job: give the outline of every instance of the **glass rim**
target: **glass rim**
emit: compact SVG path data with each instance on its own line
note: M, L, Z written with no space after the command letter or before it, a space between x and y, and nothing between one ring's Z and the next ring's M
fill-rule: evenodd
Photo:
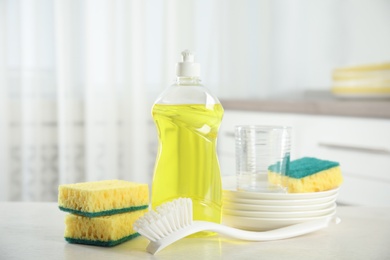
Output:
M292 128L292 126L282 125L235 125L235 129L252 129L269 130L275 129L278 130L291 130Z

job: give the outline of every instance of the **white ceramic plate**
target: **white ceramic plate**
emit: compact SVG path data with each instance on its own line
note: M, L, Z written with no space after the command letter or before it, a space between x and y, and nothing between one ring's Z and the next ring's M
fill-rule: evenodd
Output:
M253 211L262 212L266 211L273 212L284 212L305 211L309 211L325 209L331 207L334 203L334 201L330 201L328 202L310 205L286 205L282 206L270 205L258 205L246 204L230 202L226 200L225 199L223 206L223 208L229 209L240 210Z
M280 212L276 212L268 211L270 212L258 211L247 211L224 208L223 209L223 215L229 215L246 217L261 218L271 218L275 219L280 218L298 218L313 217L317 217L330 214L332 212L336 209L336 204L334 203L327 208L319 210L303 211Z
M281 218L277 219L269 218L254 218L237 216L227 215L223 215L222 220L223 224L232 227L246 230L257 231L264 231L271 230L292 225L309 221L324 218L331 217L335 215L336 211L335 210L328 214L318 217L294 218Z
M336 188L331 190L319 192L301 193L267 193L249 192L233 190L224 190L222 195L226 198L234 198L251 199L256 200L260 199L263 200L287 200L308 199L321 198L331 196L338 193L338 188Z
M277 200L261 200L259 199L255 200L251 199L233 198L223 198L223 203L247 204L250 205L264 205L285 206L307 205L315 205L324 203L337 200L336 199L338 194L336 192L336 194L329 196L321 198L315 198L299 199Z

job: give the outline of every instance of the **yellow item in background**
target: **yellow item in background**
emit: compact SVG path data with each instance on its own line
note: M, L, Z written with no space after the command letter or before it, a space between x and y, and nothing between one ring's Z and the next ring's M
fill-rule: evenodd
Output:
M333 80L332 93L337 96L346 97L364 97L377 98L390 97L390 63L384 63L380 64L372 64L338 68L333 71Z

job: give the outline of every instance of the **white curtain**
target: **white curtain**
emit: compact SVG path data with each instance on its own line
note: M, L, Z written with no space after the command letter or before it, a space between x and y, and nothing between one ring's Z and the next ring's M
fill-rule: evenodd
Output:
M1 1L0 61L1 65L1 146L0 165L1 169L0 196L1 200L56 200L58 183L68 183L116 178L149 183L151 174L149 165L146 143L148 136L147 122L150 115L146 102L144 66L145 52L145 4L141 1L72 1L28 0L26 1Z
M153 167L157 145L155 129L150 114L152 103L159 93L172 82L180 51L187 49L195 50L197 60L201 63L203 83L221 98L264 98L274 95L309 89L324 90L330 88L332 67L355 63L390 61L389 0L331 1L296 0L292 1L258 0L9 0L0 0L0 200L56 201L58 184L118 178L133 181L151 183Z
M257 23L259 7L269 8L268 2L246 1L218 1L98 0L1 0L0 5L0 88L1 114L0 150L0 200L51 201L56 200L58 184L116 178L134 181L151 183L157 143L156 133L150 112L153 101L164 88L171 84L174 78L175 65L182 50L191 49L197 51L197 60L202 63L204 80L214 92L226 97L230 86L230 94L243 97L261 78L251 79L245 69L235 71L235 67L251 66L251 71L256 70L255 62L261 58L260 52L250 53L250 48L256 49L261 37L261 31L247 29L242 32L242 25L258 24L264 27L267 23Z

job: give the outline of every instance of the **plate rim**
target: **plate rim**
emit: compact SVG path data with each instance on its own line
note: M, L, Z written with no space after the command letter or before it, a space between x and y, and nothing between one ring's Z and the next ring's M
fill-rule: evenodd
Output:
M266 211L278 209L280 210L274 212L283 212L283 210L289 210L293 209L303 211L310 211L311 206L312 207L320 207L322 206L326 208L326 207L331 205L336 202L331 200L329 201L317 204L291 205L262 205L244 204L240 203L239 205L244 205L248 207L265 207L269 209L264 210L262 211ZM263 210L255 209L246 209L246 211L261 211ZM238 203L232 202L228 202L228 204L233 205L237 204ZM223 207L225 207L226 203L226 201L224 201Z
M224 196L223 201L229 201L229 202L245 204L250 205L271 205L274 203L281 205L280 204L290 203L292 204L296 203L297 205L301 205L307 203L314 203L319 201L323 201L324 203L332 200L336 200L338 196L338 193L336 193L330 196L317 198L299 199L279 200L268 200L256 199L258 200L248 199L236 198L230 199L225 197Z
M306 221L315 220L323 218L325 218L333 216L337 213L337 207L328 214L320 216L315 217L311 217L291 218L271 218L251 217L246 217L231 215L223 215L222 219L224 216L236 218L242 218L242 220L251 221L265 221L274 222L293 221Z
M255 213L264 214L274 214L279 215L277 214L284 215L289 218L288 215L304 214L309 213L313 214L325 212L324 213L330 212L329 213L335 210L336 210L337 206L336 202L333 202L330 206L330 207L323 209L310 211L297 211L285 212L275 211L277 212L269 211L247 211L248 213L257 214ZM238 216L243 216L244 218L244 215L225 214L223 209L222 213L223 215ZM235 209L226 209L230 211L234 210ZM264 218L262 217L252 217L255 218ZM245 212L245 210L241 210L239 211Z

